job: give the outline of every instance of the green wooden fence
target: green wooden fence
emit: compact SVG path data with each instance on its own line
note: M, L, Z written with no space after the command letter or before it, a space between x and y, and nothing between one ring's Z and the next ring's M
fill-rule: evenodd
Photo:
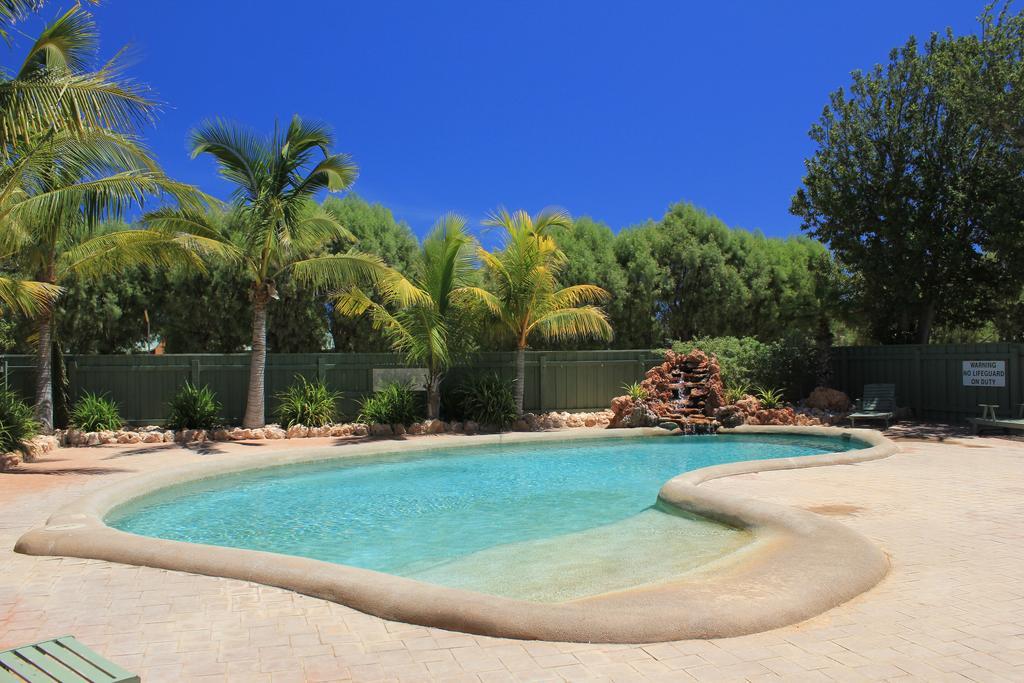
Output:
M248 378L249 354L223 354L65 356L72 400L86 391L106 393L119 403L123 418L135 424L158 424L166 418L166 402L186 380L211 386L224 406L223 418L236 423L243 415ZM573 411L607 408L611 398L622 393L622 385L640 379L647 368L660 360L660 356L649 350L527 352L524 408L529 411L567 410ZM406 367L400 356L389 353L318 353L310 354L269 354L266 376L268 411L274 411L274 395L290 385L298 374L310 379L320 379L342 394L339 411L350 418L357 412L357 401L372 392L374 370ZM0 355L0 371L7 386L27 398L32 398L34 362L31 356ZM514 375L514 352L480 353L469 366L453 368L448 381L455 382L467 372L490 371L511 379Z
M832 355L833 384L853 398L861 396L864 385L870 383L892 383L896 385L897 405L910 408L915 417L946 422L963 422L967 417L980 415L979 403L999 404L998 415L1016 415L1017 406L1024 401L1024 344L993 343L986 344L907 345L834 348ZM1005 374L1001 386L965 386L963 374L964 361L1001 361Z
M832 355L833 384L853 398L860 397L864 384L882 382L896 384L898 406L909 408L915 417L956 423L979 413L978 403L999 404L998 415L1011 415L1024 400L1024 344L986 344L914 345L834 348ZM133 423L160 423L166 416L166 402L186 379L210 386L224 405L224 418L238 422L243 415L248 375L248 354L154 355L66 356L72 399L85 391L107 393L119 403L124 418ZM660 355L649 350L526 352L525 408L530 411L563 410L593 410L608 407L611 398L622 393L622 385L640 379L646 369L660 360ZM357 411L357 401L372 391L374 370L406 367L399 356L389 353L319 353L311 354L270 354L266 378L269 411L275 407L274 395L292 383L296 375L323 379L332 389L342 392L341 414L352 417ZM33 360L30 356L0 355L0 381L27 398L33 397ZM510 352L481 353L468 365L452 369L448 381L454 383L470 371L492 371L511 379L514 375L514 354ZM1006 372L1001 386L965 386L963 379L964 361L1001 361Z

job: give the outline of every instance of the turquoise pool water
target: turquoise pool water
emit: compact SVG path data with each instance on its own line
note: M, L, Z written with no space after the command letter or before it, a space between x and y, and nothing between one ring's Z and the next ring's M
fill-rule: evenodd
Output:
M747 533L698 518L668 513L652 507L662 483L682 472L725 462L817 454L863 447L858 441L775 435L723 435L715 436L610 438L458 448L288 466L215 478L160 491L112 511L106 521L115 528L147 536L284 553L361 567L442 584L532 600L558 601L666 579L735 550L749 541Z

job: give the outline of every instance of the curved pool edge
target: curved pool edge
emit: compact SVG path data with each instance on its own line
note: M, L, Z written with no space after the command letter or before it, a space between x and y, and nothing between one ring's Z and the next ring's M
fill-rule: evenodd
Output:
M257 582L336 602L385 619L497 637L576 642L643 643L682 639L738 636L800 622L840 604L873 587L889 570L888 558L872 542L844 525L804 510L739 497L701 487L701 482L742 473L864 462L890 456L899 448L876 431L822 427L745 427L725 433L764 433L855 438L868 444L867 449L772 460L742 461L695 470L670 479L659 492L659 502L754 532L756 541L744 549L671 580L563 603L534 603L435 585L397 576L302 557L139 536L107 527L102 518L112 509L138 497L169 486L237 472L331 459L390 453L397 449L393 440L347 446L224 457L133 477L91 493L60 508L42 527L27 532L16 542L16 553L87 558ZM401 443L402 452L503 443L652 435L671 437L665 430L578 430L496 435L427 437Z

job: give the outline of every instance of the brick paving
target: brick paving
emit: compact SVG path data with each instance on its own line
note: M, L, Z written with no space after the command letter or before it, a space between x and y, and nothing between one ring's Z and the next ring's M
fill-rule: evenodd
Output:
M854 600L802 624L742 638L620 646L517 641L475 636L385 621L332 603L251 583L86 560L19 556L10 550L19 535L75 496L139 472L238 451L269 448L268 444L223 444L204 454L172 446L123 446L61 450L15 474L0 474L0 649L69 633L149 681L243 681L247 683L297 681L720 681L1024 681L1024 442L940 433L941 443L919 429L901 444L903 452L885 460L855 465L744 475L704 484L725 491L800 507L834 516L874 540L892 559L893 571L879 586ZM273 443L273 448L311 446L338 442L326 439Z

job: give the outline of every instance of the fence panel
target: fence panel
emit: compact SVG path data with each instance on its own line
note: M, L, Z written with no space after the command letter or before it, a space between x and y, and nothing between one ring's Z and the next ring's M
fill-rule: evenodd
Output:
M209 385L223 405L222 415L228 422L239 422L244 414L248 382L249 354L178 354L158 355L66 356L72 401L86 391L107 394L119 403L123 418L132 424L158 424L166 418L168 400L185 381ZM646 369L660 360L659 355L647 350L628 351L526 352L524 408L529 411L554 410L593 410L608 407L611 398L622 393L622 385L640 379ZM276 404L275 395L294 382L298 374L310 380L323 379L331 389L340 392L339 413L352 418L358 411L358 401L373 391L373 369L406 367L401 357L390 353L312 353L308 354L269 354L266 375L267 416L271 421ZM448 384L453 385L469 372L491 371L511 380L515 374L515 352L487 352L449 373ZM29 400L33 396L34 359L30 356L0 356L3 383Z
M978 403L996 404L1000 415L1013 415L1024 400L1024 344L991 344L909 345L834 348L832 355L833 383L853 398L859 397L865 384L883 382L895 383L898 406L910 408L914 417L958 423L979 412ZM124 418L133 423L158 423L165 419L167 401L185 380L211 386L224 406L223 415L227 421L240 422L245 405L249 363L249 354L186 354L166 355L66 356L72 400L86 391L110 394L120 405ZM624 384L641 378L645 370L660 359L650 350L526 352L525 410L536 412L551 410L591 410L606 407ZM311 380L320 378L342 395L338 410L349 418L357 412L358 400L372 392L373 369L404 367L401 357L388 353L270 354L266 378L268 419L277 405L274 396L301 375ZM0 355L0 381L29 400L33 394L34 359L30 356ZM514 352L487 352L449 373L449 387L471 372L490 371L509 379L514 378ZM1006 372L1003 386L964 386L963 361L1002 361Z
M967 417L980 415L979 403L998 404L998 415L1016 415L1020 403L1024 402L1024 344L993 343L985 344L907 345L864 347L841 347L832 350L833 383L853 398L859 397L866 383L895 383L898 406L910 408L916 417L949 422L963 422ZM1002 361L1005 374L1001 386L972 386L964 384L963 367L964 361Z

